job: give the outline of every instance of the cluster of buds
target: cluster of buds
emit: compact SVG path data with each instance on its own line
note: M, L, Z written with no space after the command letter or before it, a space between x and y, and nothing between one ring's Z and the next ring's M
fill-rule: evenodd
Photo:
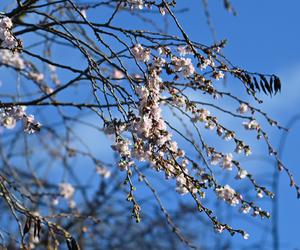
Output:
M13 50L14 49L18 46L18 42L16 38L13 35L11 31L13 24L10 18L8 17L0 17L0 33L1 47Z

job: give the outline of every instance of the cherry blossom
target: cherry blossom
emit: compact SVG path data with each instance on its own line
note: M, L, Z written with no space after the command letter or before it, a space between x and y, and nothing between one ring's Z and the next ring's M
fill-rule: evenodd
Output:
M11 29L13 25L11 19L8 17L0 17L0 34L1 46L5 48L11 49L15 49L17 47L18 43L17 41L11 32Z
M61 197L62 195L65 199L70 200L73 196L75 191L74 187L69 183L63 182L59 184L59 189Z
M138 61L147 62L150 60L150 50L148 49L143 48L141 44L136 44L132 49L131 51L134 56Z
M248 112L249 108L247 104L243 103L242 102L237 110L237 112L241 113L239 114L243 114L247 112Z
M226 186L218 188L217 187L216 192L219 198L225 201L231 205L231 206L235 206L239 204L240 203L240 199L239 199L237 194L235 190L230 187L229 185L224 185Z
M244 127L248 130L258 130L260 127L259 123L255 120L252 120L248 122L243 122Z

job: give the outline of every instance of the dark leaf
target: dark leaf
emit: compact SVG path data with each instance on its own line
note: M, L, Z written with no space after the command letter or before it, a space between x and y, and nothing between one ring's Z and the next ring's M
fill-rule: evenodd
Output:
M245 74L245 80L249 85L251 82L251 76L249 74Z
M272 91L270 86L268 82L266 84L265 82L265 87L270 95L272 95Z
M255 86L258 91L261 91L260 87L256 78L257 77L253 77Z
M266 90L264 86L264 83L261 79L260 82L260 86L263 91L266 95L268 95Z
M224 4L225 8L229 11L231 11L231 5L229 1L230 0L224 0Z
M264 75L260 75L260 77L263 82L263 84L265 88L271 96L272 93L271 92L271 89L267 80L265 76Z
M237 14L233 8L229 0L224 0L224 5L227 11L231 12L235 15L237 15Z
M35 221L34 226L34 237L38 236L37 235L37 223Z
M26 235L29 231L31 227L31 219L29 216L26 220L23 231L23 234Z
M261 80L266 84L267 82L268 84L268 82L265 76L264 75L260 75Z
M253 93L254 92L255 92L254 84L251 82L250 81L249 86Z
M37 235L39 239L40 237L41 226L41 222L39 219L37 222Z
M255 92L254 85L252 82L251 76L249 74L245 74L245 79L249 86L249 88L253 91L251 92Z
M34 225L34 236L39 238L40 236L41 225L41 221L39 220L37 220Z
M280 79L276 76L274 76L274 88L275 94L279 91L280 93L281 89L281 83Z
M273 86L274 80L273 79L273 75L272 77L271 75L269 84L271 89L272 95L273 93L273 88L274 90Z
M71 238L70 238L66 240L67 244L69 250L80 250L80 249L76 241L72 236Z

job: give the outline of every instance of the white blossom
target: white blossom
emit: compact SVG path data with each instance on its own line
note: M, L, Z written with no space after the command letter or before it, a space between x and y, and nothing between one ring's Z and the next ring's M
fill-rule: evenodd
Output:
M222 159L222 155L218 153L216 154L214 154L211 158L210 163L211 165L215 165L219 164Z
M206 58L197 66L199 66L201 70L203 70L207 68L208 66L212 65L213 62L211 62L213 61L207 58Z
M249 205L242 205L240 209L241 212L245 214L248 214L250 212L251 208Z
M0 108L0 124L5 127L9 129L11 129L15 127L17 121L22 120L23 120L24 124L24 132L31 134L39 130L41 125L38 122L34 120L34 116L32 115L28 115L25 113L25 109L27 109L23 106L16 106L12 107Z
M219 198L225 201L231 205L232 206L236 206L241 201L238 198L238 196L235 190L230 187L229 185L225 185L224 187L216 188L216 192Z
M170 52L170 48L166 46L163 47L161 46L157 48L157 51L159 55L161 55L165 56L169 54Z
M234 139L235 134L232 132L226 132L225 136L224 134L224 138L226 141L230 141L233 137Z
M142 0L127 0L131 7L132 8L134 8L143 9L144 5L144 1Z
M17 41L11 32L11 27L12 29L13 24L10 18L8 17L3 17L1 18L0 19L0 34L1 46L5 48L12 49L14 49L18 45Z
M245 129L250 130L259 130L260 128L260 126L256 120L252 120L248 122L243 122L243 124L245 128Z
M258 198L263 198L263 192L260 190L258 190L257 195Z
M118 152L119 152L122 157L130 157L131 155L131 151L129 147L130 143L129 141L120 137L116 140L116 144L113 145L112 148L114 150Z
M75 190L73 186L69 183L64 182L59 184L60 195L64 197L64 198L68 200L72 198L74 194Z
M242 102L237 110L237 112L241 113L239 114L244 114L244 113L248 112L249 108L249 106L247 104L243 103Z
M5 29L11 29L13 25L13 24L10 18L8 17L4 17L0 19L0 28Z
M131 50L131 51L135 58L139 61L148 62L150 59L150 50L146 48L146 49L142 47L142 45L140 44L136 44Z
M217 80L223 79L224 77L224 73L221 71L216 71L218 72L214 72L213 77Z
M193 51L191 47L189 46L181 46L177 47L177 49L179 53L180 56L184 56L188 54L192 55L193 53Z
M117 79L121 79L124 78L124 75L122 71L117 69L116 68L113 72L113 78Z
M194 121L198 121L198 120L202 122L207 122L208 116L210 116L210 111L209 111L205 109L199 109L195 115L193 119Z
M171 60L172 60L172 64L174 65L174 70L177 72L181 72L184 77L188 77L193 74L195 73L195 69L190 58L184 58L182 57L180 58L173 56Z
M39 122L35 121L34 116L32 115L28 115L23 118L24 122L24 132L28 133L29 134L35 133L36 132L40 130L41 124Z
M59 200L58 197L54 197L51 201L51 203L53 206L57 206L59 204Z
M2 123L5 128L12 129L16 126L16 120L15 118L10 116L7 116L3 118Z
M244 233L243 236L244 239L247 240L249 239L250 235L248 233Z
M24 60L20 57L19 53L10 51L11 50L2 49L4 50L0 50L0 63L6 65L14 67L19 70L21 70L25 68L25 64Z
M44 74L37 72L29 72L28 75L28 77L35 81L36 82L41 83L44 79Z
M224 168L228 170L232 170L233 163L232 161L233 157L231 153L228 154L224 155L226 156L223 156L221 164Z
M244 169L240 169L238 172L237 176L235 177L238 179L244 179L248 174L248 172Z
M214 228L217 233L221 233L225 230L225 226L219 224L214 227L216 228Z

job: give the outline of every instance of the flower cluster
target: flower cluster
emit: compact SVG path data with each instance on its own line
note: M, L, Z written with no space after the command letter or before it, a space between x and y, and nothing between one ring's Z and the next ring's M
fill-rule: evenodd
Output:
M214 66L214 61L212 59L206 58L202 58L201 63L198 64L198 68L200 68L202 70L206 69L208 66Z
M132 49L131 51L135 58L139 61L148 62L150 59L150 50L146 48L146 49L141 46L141 44L136 44Z
M22 120L24 124L24 132L31 134L40 130L40 123L36 121L35 120L33 115L27 115L25 111L26 108L23 106L16 106L14 107L9 107L1 108L0 111L0 124L3 126L8 129L12 129L15 127L18 120Z
M117 137L116 144L112 146L113 150L117 151L120 155L122 157L129 157L131 156L131 152L129 147L130 143L129 141L124 139L121 137L119 137L118 139Z
M21 70L25 68L25 63L22 57L17 53L13 53L12 51L3 49L5 50L0 50L0 62L1 64L13 67L18 70Z
M195 69L193 65L192 61L190 58L186 58L173 56L172 59L172 64L174 67L175 72L181 72L183 76L187 78L188 77L195 73Z
M238 109L237 108L237 112L241 114L245 114L247 111L248 113L249 107L247 104L244 103L241 103Z
M260 128L260 126L256 120L252 120L248 122L244 122L243 124L245 128L245 129L250 130L259 130Z
M248 174L247 170L243 169L240 169L238 172L237 176L236 174L236 179L242 179L246 178L246 177Z
M35 133L35 132L39 131L41 126L40 123L35 120L33 115L26 115L23 120L24 122L24 132L28 133L29 134Z
M210 161L211 165L215 165L220 164L224 169L228 170L232 170L233 162L233 157L231 153L224 155L223 155L219 153L214 153L216 154L213 154Z
M129 0L126 2L128 2L131 7L131 8L135 8L142 9L144 8L144 1L142 0Z
M116 138L116 142L113 146L112 144L112 149L117 152L118 152L121 158L119 162L119 168L122 170L128 170L129 168L133 163L134 162L130 160L131 158L131 156L130 141L125 139L120 136Z
M236 145L235 152L239 154L243 152L247 156L251 154L251 150L249 145L247 145L241 140L237 138L235 132L226 128L218 122L217 117L212 116L209 110L201 108L196 108L196 106L191 106L190 109L192 113L191 121L195 123L199 121L205 123L205 128L210 130L214 130L216 128L217 135L223 138L224 140L229 141L233 139ZM215 165L219 164L228 170L232 170L233 163L232 158L233 158L232 154L223 155L222 153L216 152L210 148L207 152L210 157L211 155L211 165ZM246 122L245 121L244 126L248 129L257 129L259 128L258 124L254 121ZM248 110L248 106L245 104L241 105L237 112L245 112ZM176 97L177 100L180 97Z
M0 20L0 33L1 47L9 49L15 49L18 45L17 39L13 36L11 30L13 26L13 24L10 18L8 17L1 17Z
M64 198L68 200L72 198L74 194L75 190L73 186L69 183L62 182L64 183L60 183L59 186L60 195L64 197Z
M63 182L59 184L59 191L61 196L68 201L68 204L70 208L74 208L76 205L76 204L73 198L74 197L75 189L71 184L66 182ZM58 202L58 201L59 200L55 201Z
M213 77L217 80L223 79L225 75L224 74L222 71L216 71L213 73Z
M242 199L241 195L237 194L235 190L228 185L223 186L225 187L220 187L215 190L219 198L225 201L231 205L231 206L235 206L239 204L240 200Z
M230 154L226 154L223 158L221 164L222 165L224 169L231 170L232 170L233 163L232 162L233 157L232 154L228 153Z
M144 84L136 88L136 92L139 98L138 114L133 115L129 123L125 126L115 123L105 124L104 131L108 134L117 134L127 131L133 134L133 144L131 147L130 142L117 135L116 144L111 147L120 154L121 159L119 165L120 169L127 169L133 164L130 158L134 158L140 161L149 161L155 170L165 172L166 178L176 178L176 190L181 194L197 191L188 170L189 161L185 157L185 152L179 148L176 142L172 140L172 134L167 130L167 126L163 118L160 103L164 86L161 76L162 72L165 68L166 64L166 60L161 57L154 57L149 64L147 70L147 76ZM176 72L181 72L186 77L194 73L195 70L190 59L173 57L171 60ZM132 53L138 61L150 62L150 50L143 48L139 43L132 48ZM167 54L166 49L162 49L161 54ZM184 102L184 100L178 99L178 102Z
M179 46L177 49L181 57L182 56L189 55L193 55L194 52L193 51L191 47L192 46Z
M44 75L43 73L35 72L32 71L28 73L28 77L34 81L38 83L42 83L44 79Z

